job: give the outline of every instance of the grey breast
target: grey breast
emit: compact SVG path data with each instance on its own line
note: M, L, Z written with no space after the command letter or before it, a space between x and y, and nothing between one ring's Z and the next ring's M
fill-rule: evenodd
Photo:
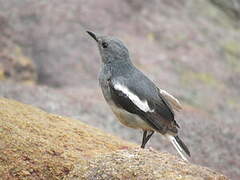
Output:
M110 67L107 65L103 64L101 70L99 74L98 81L99 79L99 84L100 86L104 97L107 102L107 103L111 104L112 103L111 98L110 88L108 84L108 80L111 78L111 74Z
M111 97L110 88L108 82L108 80L112 78L111 76L112 76L110 67L107 65L102 65L102 67L99 76L99 83L101 87L103 95L105 99L109 105L111 109L116 116L119 121L124 125L131 128L142 129L148 130L152 130L152 129L146 122L136 115L130 113L122 109L118 108L112 100Z

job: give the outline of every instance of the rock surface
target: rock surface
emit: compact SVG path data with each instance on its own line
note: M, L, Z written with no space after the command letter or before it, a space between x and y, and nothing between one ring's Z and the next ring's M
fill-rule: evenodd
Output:
M145 149L143 150L139 148L137 149L123 150L119 150L115 152L102 155L98 155L97 157L92 160L88 162L86 167L82 167L82 164L77 164L74 170L69 174L68 178L73 179L99 179L103 180L108 179L149 179L156 180L154 179L165 180L205 180L226 180L226 177L215 172L207 168L198 166L191 164L187 163L180 159L166 153L161 153L154 150Z
M117 138L107 134L95 128L89 126L78 121L45 112L27 105L22 104L14 101L0 98L0 103L0 159L0 177L4 179L12 178L21 179L26 178L45 179L63 177L71 171L75 163L83 161L86 161L96 155L113 151L123 148L132 148L136 146L134 145L123 141Z
M14 32L10 25L9 25L7 20L6 17L0 15L0 80L4 80L9 79L18 82L22 82L26 83L31 84L35 83L37 80L37 74L35 65L32 60L25 55L23 54L22 49L14 40L13 38Z
M23 71L17 72L14 64L7 64L7 73L0 68L0 96L15 99L22 102L36 106L48 112L66 116L76 119L132 142L140 144L141 138L141 132L124 127L118 123L103 99L97 80L97 76L100 65L100 58L95 42L86 34L85 30L91 30L102 34L113 35L124 41L130 51L133 62L161 88L166 90L178 98L184 107L182 112L176 114L176 120L181 126L180 135L189 147L192 154L191 161L197 164L209 167L225 174L232 179L240 180L240 127L239 123L240 111L240 43L239 0L228 1L224 0L153 0L149 2L142 0L120 0L116 1L104 0L99 1L91 0L53 0L49 1L29 0L0 0L0 28L0 37L4 37L4 42L9 42L13 44L3 57L15 57L21 54L35 65L37 71L27 76L37 82L30 86L21 83L25 73L29 74L28 69L21 65ZM158 135L156 134L147 145L161 151L176 153L172 146ZM9 47L7 43L3 43L0 52ZM0 56L0 64L7 61ZM11 73L13 78L6 78ZM11 79L11 82L4 80Z
M187 163L178 158L166 153L161 153L154 150L147 149L143 150L130 143L126 142L87 125L76 120L44 112L31 106L19 103L15 101L1 98L0 103L0 176L4 179L105 179L187 179L200 180L204 179L209 180L226 180L226 177L209 169Z

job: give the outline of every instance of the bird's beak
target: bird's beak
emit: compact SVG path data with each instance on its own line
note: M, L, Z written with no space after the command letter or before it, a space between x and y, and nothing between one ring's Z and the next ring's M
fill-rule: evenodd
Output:
M95 40L97 41L95 42L98 42L98 38L97 37L94 33L90 31L85 31Z

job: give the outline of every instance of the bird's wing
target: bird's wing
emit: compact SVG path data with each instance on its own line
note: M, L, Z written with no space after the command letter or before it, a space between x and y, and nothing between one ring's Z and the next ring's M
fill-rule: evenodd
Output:
M166 91L161 89L159 89L159 93L166 99L174 110L179 111L182 109L182 105L180 103L174 96L170 94Z
M162 133L166 133L170 129L177 133L176 127L177 125L175 121L173 112L164 97L159 96L158 89L152 84L147 81L131 82L122 80L115 80L109 80L109 85L112 99L115 104L119 107L131 113L135 114L139 116L144 120L153 128Z

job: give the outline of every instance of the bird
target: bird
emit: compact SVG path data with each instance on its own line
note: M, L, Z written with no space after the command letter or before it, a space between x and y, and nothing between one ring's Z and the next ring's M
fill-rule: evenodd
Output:
M132 63L129 52L124 43L115 37L102 35L90 31L86 31L96 42L100 51L101 61L101 68L98 79L104 98L119 121L124 125L130 128L142 130L143 134L141 148L145 148L145 146L154 133L156 132L167 138L172 144L184 161L188 161L186 155L190 156L190 152L188 148L178 136L178 128L180 128L174 117L174 111L178 111L182 109L180 102L172 95L166 91L157 87L152 80L151 80Z

